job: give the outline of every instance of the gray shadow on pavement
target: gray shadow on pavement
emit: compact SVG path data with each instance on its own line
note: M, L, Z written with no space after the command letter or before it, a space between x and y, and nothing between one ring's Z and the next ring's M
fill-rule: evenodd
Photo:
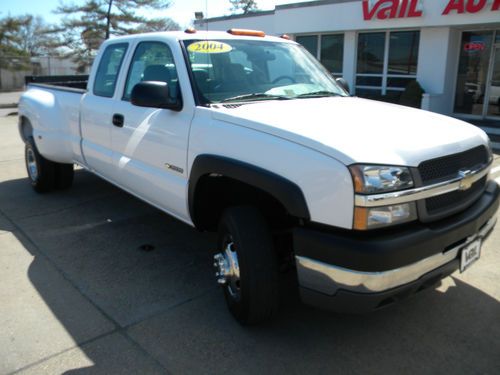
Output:
M73 189L42 195L34 194L25 178L0 183L0 210L18 226L14 232L34 257L28 272L30 280L53 313L94 365L66 372L71 374L133 372L148 374L165 372L206 374L327 373L437 373L453 371L459 373L496 373L500 367L500 303L478 289L455 279L456 286L443 293L430 289L391 308L367 315L342 315L315 310L299 303L292 280L284 301L284 307L275 321L259 327L244 328L235 323L225 307L221 292L214 285L209 252L215 243L214 235L198 232L81 169L77 171ZM63 284L68 283L82 295L89 306L84 307ZM47 274L48 267L55 267L62 276L61 281ZM145 252L141 245L151 245L153 249ZM84 309L98 311L91 314Z

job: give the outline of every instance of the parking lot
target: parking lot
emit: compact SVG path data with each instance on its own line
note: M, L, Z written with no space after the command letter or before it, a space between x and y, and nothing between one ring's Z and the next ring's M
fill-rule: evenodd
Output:
M216 286L211 265L210 252L215 242L213 235L201 233L175 220L83 170L76 171L73 189L38 196L29 185L23 159L23 145L17 133L17 117L0 117L0 374L111 374L115 373L140 374L344 374L417 373L499 374L500 368L500 225L483 247L481 260L463 274L455 273L437 286L388 309L361 316L336 314L315 310L299 303L293 292L276 320L266 325L248 328L240 327L227 312L221 292ZM500 166L500 156L496 155L495 166Z

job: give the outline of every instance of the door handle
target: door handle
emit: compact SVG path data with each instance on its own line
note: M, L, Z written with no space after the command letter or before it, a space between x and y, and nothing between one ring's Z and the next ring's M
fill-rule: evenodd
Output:
M113 125L117 127L123 127L124 125L124 116L121 114L114 114L112 120Z

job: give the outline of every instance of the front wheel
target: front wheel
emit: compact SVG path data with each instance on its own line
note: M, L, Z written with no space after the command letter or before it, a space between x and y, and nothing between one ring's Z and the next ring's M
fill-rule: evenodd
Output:
M225 210L220 221L219 227L218 248L220 252L214 255L217 281L222 285L229 310L240 323L246 325L256 324L269 319L276 313L278 306L278 273L277 260L270 231L267 222L260 212L255 207L232 207Z

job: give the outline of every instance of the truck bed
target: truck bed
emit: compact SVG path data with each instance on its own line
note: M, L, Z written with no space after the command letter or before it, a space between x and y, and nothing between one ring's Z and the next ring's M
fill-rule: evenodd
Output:
M81 92L85 92L89 76L87 75L60 75L56 76L25 76L25 86L34 85L44 87L49 87L53 89L65 90L72 89L68 91Z

